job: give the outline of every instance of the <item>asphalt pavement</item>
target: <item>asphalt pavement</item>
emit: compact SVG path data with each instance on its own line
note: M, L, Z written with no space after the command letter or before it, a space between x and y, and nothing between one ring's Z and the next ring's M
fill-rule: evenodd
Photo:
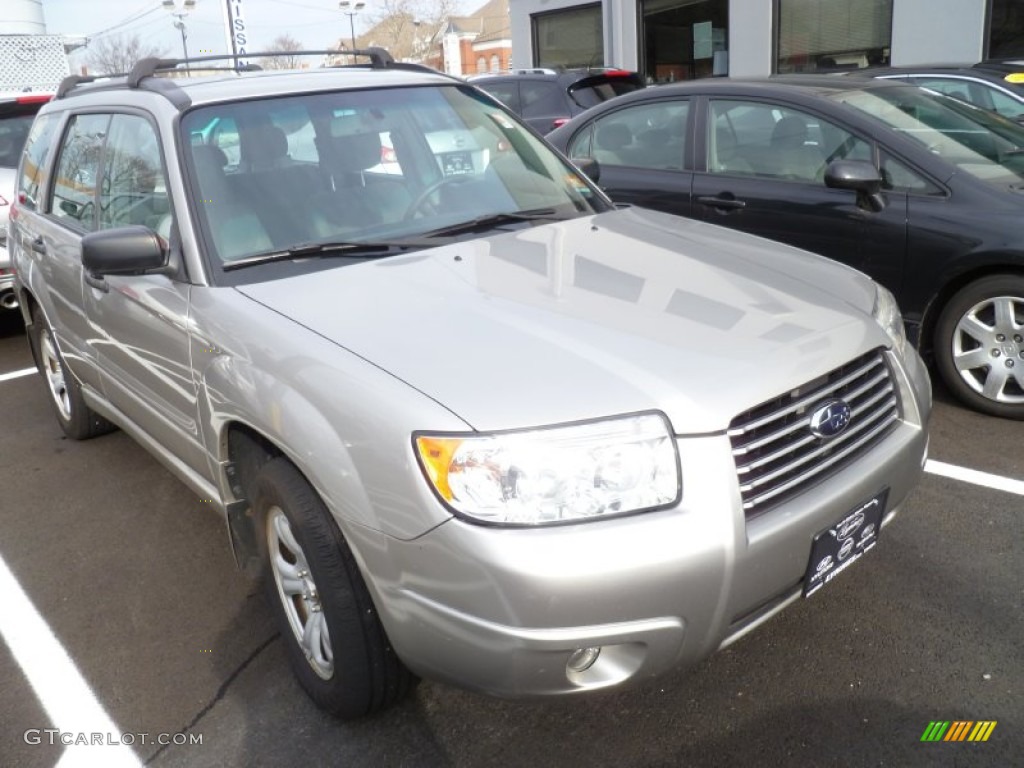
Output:
M588 697L527 702L496 700L424 680L403 705L374 719L343 725L318 711L295 684L259 585L234 568L222 520L121 432L81 443L64 439L49 409L42 380L35 374L3 378L32 364L17 318L0 316L0 556L86 686L119 733L131 735L137 763L156 766L554 766L665 767L698 766L1024 766L1024 495L929 473L872 553L825 588L696 668L631 688ZM73 686L60 679L47 685L18 665L7 644L0 643L0 766L98 765L87 748L65 749L50 717ZM1017 481L1024 479L1022 424L983 416L954 405L940 389L931 428L931 459ZM922 736L932 721L996 721L986 742L922 742Z

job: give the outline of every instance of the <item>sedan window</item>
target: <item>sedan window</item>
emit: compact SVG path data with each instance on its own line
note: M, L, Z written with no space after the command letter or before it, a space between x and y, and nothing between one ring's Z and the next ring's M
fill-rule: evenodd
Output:
M618 110L595 121L592 128L579 135L568 149L572 158L593 157L605 166L626 166L660 170L679 170L683 168L686 130L689 102L684 100L668 100L638 105Z

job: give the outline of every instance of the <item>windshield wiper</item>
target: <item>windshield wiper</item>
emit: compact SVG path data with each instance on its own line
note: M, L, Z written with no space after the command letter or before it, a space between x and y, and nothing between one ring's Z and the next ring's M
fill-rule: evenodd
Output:
M434 247L435 243L428 243L416 240L399 240L390 242L337 241L300 243L279 251L258 254L245 258L224 263L222 267L225 272L263 264L312 257L319 257L380 258L413 248Z
M469 220L426 232L420 236L430 238L474 232L499 226L503 224L528 221L562 221L569 217L556 213L553 208L514 212L506 212L484 215Z

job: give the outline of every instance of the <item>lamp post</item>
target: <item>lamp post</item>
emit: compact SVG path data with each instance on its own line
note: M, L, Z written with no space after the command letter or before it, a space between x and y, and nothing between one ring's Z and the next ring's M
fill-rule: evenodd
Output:
M350 25L351 47L354 52L356 45L354 29L354 17L360 13L365 8L366 4L363 0L356 0L353 2L350 0L340 0L339 7L342 12L349 17Z
M183 56L186 61L186 68L188 71L187 31L185 21L184 21L188 14L195 9L197 0L183 0L183 5L179 8L174 0L163 0L162 7L169 12L174 18L173 26L180 31L182 40Z

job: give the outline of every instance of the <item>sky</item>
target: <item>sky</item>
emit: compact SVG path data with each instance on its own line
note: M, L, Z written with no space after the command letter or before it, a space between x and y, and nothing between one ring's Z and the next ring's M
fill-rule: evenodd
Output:
M162 8L161 0L41 0L48 33L97 38L108 35L138 35L143 45L161 48L165 55L182 56L181 34L174 26L170 13ZM288 33L308 50L333 48L338 40L350 36L350 19L338 8L338 0L242 0L246 32L250 42L247 52L263 51L279 34ZM187 44L190 57L201 52L228 53L224 27L224 0L197 0L195 8L186 18ZM352 19L357 37L381 11L372 0L367 0L366 7ZM83 59L83 51L73 55L75 65ZM470 0L469 6L483 5L483 0ZM175 0L180 7L183 0Z

